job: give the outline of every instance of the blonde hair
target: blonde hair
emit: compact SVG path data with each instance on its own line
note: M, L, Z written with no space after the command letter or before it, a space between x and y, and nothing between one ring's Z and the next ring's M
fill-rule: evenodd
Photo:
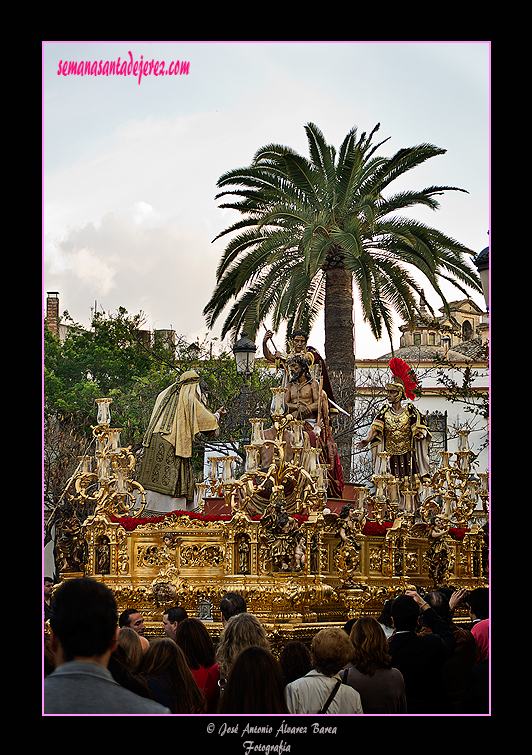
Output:
M144 651L140 637L136 631L129 627L123 627L119 630L118 639L118 645L122 647L125 652L129 670L134 673L139 669L144 655Z
M217 650L217 657L219 664L221 678L227 678L238 654L247 647L257 646L270 651L270 647L266 631L258 619L253 615L246 612L234 616L229 619L221 634L220 643Z

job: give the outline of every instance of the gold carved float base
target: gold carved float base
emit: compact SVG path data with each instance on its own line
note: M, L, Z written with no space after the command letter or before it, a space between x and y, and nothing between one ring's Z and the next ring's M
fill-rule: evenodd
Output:
M170 607L177 604L185 608L189 615L201 617L214 639L221 632L219 606L224 593L232 591L243 594L249 611L257 616L267 627L273 648L278 647L291 639L309 642L317 631L325 626L342 626L350 618L362 615L379 616L385 600L413 585L426 592L437 587L427 538L406 535L392 528L373 534L357 534L357 550L345 545L338 536L333 516L318 514L299 524L307 545L303 562L293 563L282 568L269 562L260 522L240 511L222 521L215 517L172 514L138 524L133 529L103 512L88 519L82 526L88 552L83 574L104 582L114 591L120 612L133 607L143 614L147 637L163 636L162 615ZM466 533L459 539L447 538L444 584L472 589L487 585L481 533ZM80 577L82 573L62 573L62 579Z

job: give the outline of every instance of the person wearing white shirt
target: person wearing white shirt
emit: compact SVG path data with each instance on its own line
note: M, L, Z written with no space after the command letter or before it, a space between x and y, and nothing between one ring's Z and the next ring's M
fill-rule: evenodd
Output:
M353 645L344 631L340 629L324 629L317 633L313 639L311 647L311 653L313 661L313 669L304 676L288 684L285 690L286 703L291 714L363 714L360 694L351 687L342 683L339 673L352 658L354 650Z

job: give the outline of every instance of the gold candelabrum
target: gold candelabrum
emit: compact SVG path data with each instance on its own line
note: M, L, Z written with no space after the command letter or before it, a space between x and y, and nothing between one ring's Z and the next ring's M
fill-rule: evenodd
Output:
M142 485L133 478L135 467L135 458L131 451L131 447L120 447L120 428L110 427L111 418L110 407L113 399L107 398L95 399L98 406L97 417L97 425L91 427L96 447L94 456L87 455L80 457L78 467L67 488L66 495L70 502L88 506L92 509L94 517L105 511L118 517L127 516L139 517L146 506L146 494Z
M468 438L469 430L458 431L459 441L458 451L454 454L455 459L453 464L450 459L451 453L447 451L441 451L442 461L440 467L433 477L429 485L425 486L424 496L420 507L422 517L426 522L427 518L436 514L444 521L451 525L465 529L477 510L477 504L481 503L483 513L488 517L489 479L489 472L472 474L471 465L474 455L469 446ZM438 498L444 503L438 504Z
M271 388L273 394L270 409L272 427L265 431L266 418L250 418L252 428L250 444L244 446L245 454L244 474L236 480L234 473L235 456L215 456L208 459L211 466L209 478L196 484L196 494L195 507L202 511L204 507L204 496L208 493L224 498L232 513L249 510L253 498L265 491L282 491L289 487L295 491L295 513L307 512L310 520L314 520L323 509L327 494L328 480L328 466L320 462L319 449L311 447L303 429L305 421L295 419L287 410L284 398L285 388Z
M478 472L475 478L471 471L471 463L475 455L470 449L468 440L469 430L458 431L459 443L457 452L441 451L442 460L439 468L430 479L421 480L417 475L412 478L409 485L400 485L400 481L390 473L389 456L386 452L379 452L380 462L378 466L380 473L371 476L376 491L373 496L361 494L360 508L371 508L373 517L379 523L400 518L407 524L413 525L417 515L426 523L432 516L438 516L450 526L466 528L472 517L479 511L477 505L481 503L483 515L488 516L489 482L489 472ZM452 455L456 458L451 462Z

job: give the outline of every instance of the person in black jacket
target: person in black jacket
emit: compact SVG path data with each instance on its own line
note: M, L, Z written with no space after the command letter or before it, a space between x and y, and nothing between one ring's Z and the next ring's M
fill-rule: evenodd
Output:
M441 667L454 651L456 641L450 627L415 590L407 590L404 595L400 595L394 600L391 613L395 630L389 641L392 665L402 673L405 683L407 706L407 712L411 714L418 713L433 714L453 712L441 678ZM417 631L420 612L422 610L424 622L430 627L432 634L418 635Z

